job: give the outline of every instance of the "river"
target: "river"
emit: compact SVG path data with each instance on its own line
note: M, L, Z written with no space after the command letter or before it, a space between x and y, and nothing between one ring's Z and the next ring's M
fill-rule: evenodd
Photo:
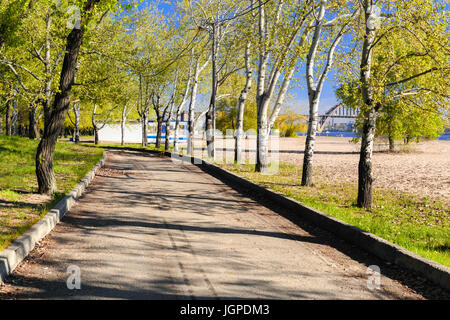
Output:
M340 137L346 137L353 138L358 136L353 132L345 131L344 131L324 131L316 135L321 136ZM440 140L445 140L450 141L450 134L443 134L436 139ZM306 133L298 132L297 131L298 136L302 136L306 135Z

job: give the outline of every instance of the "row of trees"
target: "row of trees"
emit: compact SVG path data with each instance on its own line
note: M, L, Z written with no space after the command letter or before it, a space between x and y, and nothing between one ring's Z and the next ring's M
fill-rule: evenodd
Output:
M205 115L208 157L215 158L215 129L227 126L235 130L235 160L242 163L242 141L244 130L257 128L257 155L255 170L264 174L269 169L268 138L273 126L293 130L304 123L301 116L290 113L279 117L291 87L304 85L308 93L309 113L301 185L312 186L315 141L318 125L318 112L324 84L332 69L339 86L335 93L345 105L361 110L357 123L361 141L358 187L358 206L370 209L372 201L372 160L373 140L376 132L388 135L392 141L401 137L434 137L442 131L447 115L449 59L448 54L447 13L444 2L428 0L357 0L353 1L331 0L217 0L188 0L150 5L146 4L117 2L110 0L44 1L8 0L0 5L0 97L8 127L13 113L20 114L27 124L30 138L37 137L40 122L44 129L35 159L40 193L54 193L56 186L52 165L55 142L65 126L74 127L76 142L81 127L89 120L96 136L109 118L120 119L123 125L130 118L140 118L142 126L142 145L147 145L147 121L151 115L157 120L157 137L161 137L162 123L174 118L178 127L182 110L188 111L188 153L193 154L194 126L200 115ZM198 110L198 100L207 97L209 101L206 110ZM179 148L175 139L175 151Z

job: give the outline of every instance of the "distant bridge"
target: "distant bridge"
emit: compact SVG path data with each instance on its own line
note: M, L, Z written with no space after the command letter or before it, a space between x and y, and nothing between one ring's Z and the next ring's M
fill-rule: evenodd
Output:
M318 117L318 129L317 127L318 132L321 132L331 118L340 118L353 119L357 118L358 115L360 111L361 110L347 107L342 103L336 105L331 108L324 114L319 114ZM303 115L308 119L309 119L309 115Z

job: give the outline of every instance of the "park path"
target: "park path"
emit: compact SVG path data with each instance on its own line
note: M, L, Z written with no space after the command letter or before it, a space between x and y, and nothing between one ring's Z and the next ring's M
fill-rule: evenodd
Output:
M400 283L385 276L381 277L381 290L367 289L367 266L372 262L355 260L332 246L334 240L309 233L270 209L239 193L191 164L174 164L170 159L152 155L127 152L109 152L107 161L85 193L73 208L55 228L16 269L8 285L15 287L15 298L86 299L200 299L204 298L219 299L247 298L278 299L418 299L422 297ZM72 264L81 269L81 290L69 290L66 285L67 269Z

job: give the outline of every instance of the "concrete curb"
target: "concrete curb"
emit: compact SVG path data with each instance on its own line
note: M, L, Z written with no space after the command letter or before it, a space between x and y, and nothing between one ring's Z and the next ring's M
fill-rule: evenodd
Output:
M450 268L433 261L425 258L402 247L379 237L319 211L303 204L278 192L270 190L213 164L195 157L183 156L176 154L172 157L172 153L168 152L164 152L163 154L174 159L192 163L204 171L212 175L239 190L254 191L263 197L276 203L293 212L306 221L312 224L330 232L343 239L359 247L385 261L392 263L416 273L443 288L450 291Z
M29 253L34 247L36 243L48 234L63 217L81 195L96 175L97 170L103 166L106 160L106 151L101 160L95 165L93 169L88 172L81 182L76 185L74 189L70 192L53 207L41 220L36 223L24 234L15 240L6 248L2 251L0 251L0 283L5 281L6 276L13 272L13 271L17 266Z

